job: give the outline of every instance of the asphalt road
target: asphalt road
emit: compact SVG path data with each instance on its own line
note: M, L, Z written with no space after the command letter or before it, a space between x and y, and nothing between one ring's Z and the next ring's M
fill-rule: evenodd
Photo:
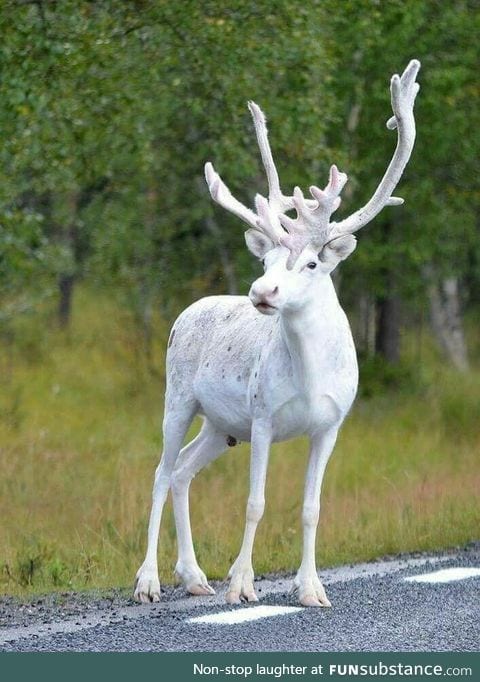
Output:
M186 597L181 589L168 589L161 604L135 605L127 600L91 605L85 597L70 616L58 606L45 609L41 618L32 611L23 614L21 622L11 616L12 623L4 616L0 629L0 651L361 651L480 651L480 574L444 583L410 582L405 577L428 574L457 567L480 568L480 543L473 543L464 549L428 557L403 558L323 571L322 577L332 604L332 609L303 608L280 615L259 618L249 622L228 624L203 624L189 620L210 614L254 611L258 605L227 606L222 599L227 583L216 584L218 594L214 597ZM283 576L269 580L260 580L256 584L261 606L294 607L298 605L288 593L290 577ZM14 606L4 604L3 615Z

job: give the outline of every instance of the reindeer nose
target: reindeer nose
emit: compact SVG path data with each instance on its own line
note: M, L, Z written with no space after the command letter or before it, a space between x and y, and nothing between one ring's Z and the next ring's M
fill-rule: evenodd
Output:
M268 304L272 304L277 296L279 292L279 286L273 286L267 282L262 282L260 279L251 286L249 295L251 300L254 305L264 302Z

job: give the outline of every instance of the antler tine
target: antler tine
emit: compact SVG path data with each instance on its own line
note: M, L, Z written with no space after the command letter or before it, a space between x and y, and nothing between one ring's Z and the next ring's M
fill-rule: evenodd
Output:
M314 186L310 186L310 193L316 201L306 200L300 188L295 187L293 198L294 207L298 216L294 220L285 215L280 216L281 223L290 233L308 236L313 243L321 242L329 228L329 220L331 215L339 206L341 201L340 194L348 178L347 174L339 172L336 166L332 164L329 175L329 181L324 190Z
M332 165L329 174L329 181L325 189L321 190L315 186L310 187L310 191L313 197L317 200L318 204L324 207L325 211L329 211L330 216L338 208L341 202L340 194L348 179L347 175L338 171L337 165Z
M293 204L292 197L284 196L281 190L278 173L273 158L268 138L268 131L266 123L266 118L263 112L255 102L249 100L248 107L252 116L263 165L266 173L269 191L269 204L272 210L276 212L282 212L293 208Z
M258 216L256 225L255 227L271 238L276 243L280 243L283 236L285 236L285 233L280 222L278 212L274 211L270 203L266 198L259 194L257 194L255 198L255 204Z
M279 219L279 214L293 207L293 198L285 196L281 192L278 174L273 159L269 143L265 116L258 105L250 101L248 105L253 119L256 135L268 181L269 196L268 200L260 195L255 196L256 213L245 206L233 197L229 189L209 162L205 166L205 177L213 200L242 219L252 228L262 232L272 239L277 244L285 234Z
M230 191L210 162L205 163L205 176L208 187L213 200L227 210L243 220L252 228L262 232L271 238L274 242L278 242L284 233L278 218L278 214L273 213L268 201L260 195L256 195L255 202L257 213L248 208L234 198Z
M215 170L211 162L205 163L205 176L208 187L213 200L224 208L238 216L253 228L258 229L258 218L256 214L234 198L230 191L219 175Z
M414 59L409 62L401 77L396 73L391 80L391 102L394 115L387 122L387 127L392 130L397 129L397 145L391 161L381 181L373 195L366 205L345 219L337 223L331 223L332 237L355 232L372 220L385 206L399 205L403 203L403 199L391 195L400 179L411 155L416 135L414 113L413 115L414 102L420 86L415 80L421 66L419 61Z
M299 188L295 188L294 196L285 196L281 191L278 174L270 148L265 116L259 106L250 100L248 104L253 119L256 135L268 181L268 200L260 195L255 196L256 213L245 206L231 195L230 191L210 162L205 165L205 177L212 197L214 201L239 217L254 229L262 232L275 242L287 244L285 237L298 236L304 244L319 232L318 221L325 222L323 217L329 215L338 207L339 201L337 197L347 177L338 172L336 167L332 166L329 183L323 191L315 187L311 188L313 199L305 199ZM294 222L282 213L296 207L298 217ZM296 242L297 248L300 242L297 238ZM285 230L290 231L290 235L286 234Z

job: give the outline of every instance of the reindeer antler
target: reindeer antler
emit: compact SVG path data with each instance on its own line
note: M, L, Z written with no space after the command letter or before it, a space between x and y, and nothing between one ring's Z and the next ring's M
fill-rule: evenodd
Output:
M387 121L387 127L392 130L396 128L398 132L397 145L391 161L382 179L375 192L367 204L344 220L331 224L333 237L355 232L367 224L386 206L402 205L403 199L391 195L401 177L412 152L416 134L413 110L415 98L419 90L419 85L415 80L421 66L419 61L414 59L409 62L401 77L396 73L391 80L391 100L394 116Z
M280 215L280 220L285 229L291 234L300 234L305 236L315 243L323 239L329 227L329 220L331 215L339 206L341 202L340 194L348 178L346 174L339 172L336 166L332 165L330 169L329 181L324 190L314 186L310 186L310 192L315 201L306 200L299 186L294 188L293 202L297 215L297 219L292 219L285 215Z
M233 197L228 188L209 161L205 166L205 176L212 198L222 206L242 219L253 228L264 233L276 244L287 235L282 226L281 219L283 213L295 207L295 196L287 196L282 193L280 186L278 173L274 162L269 142L265 115L255 102L249 101L248 106L252 116L263 165L265 170L268 184L268 200L260 194L256 194L255 201L256 213L246 207ZM310 207L315 207L318 202L308 199L305 204Z
M284 245L292 251L286 267L292 267L299 254L308 243L319 249L327 242L358 230L369 222L387 205L400 205L404 200L392 195L412 152L415 138L414 103L419 87L415 80L420 68L419 60L411 60L400 78L396 73L391 80L391 99L394 116L387 121L387 128L398 130L398 141L393 157L377 189L367 204L347 218L339 222L330 222L330 218L340 204L340 194L348 178L346 174L339 172L335 165L331 165L329 181L324 190L314 186L309 187L313 199L306 199L298 186L291 197L281 192L278 173L274 163L268 139L268 133L264 114L254 102L247 103L252 115L259 147L268 182L268 200L257 193L255 199L256 213L242 204L232 196L228 188L209 162L205 166L205 175L212 199L242 219L254 229L264 233L275 243ZM294 208L297 214L296 220L289 218L284 212Z
M214 201L239 217L252 227L257 229L257 222L258 218L256 214L234 198L230 191L219 175L215 170L211 162L205 163L205 177L211 195Z
M339 207L341 200L340 193L348 179L346 174L339 172L336 166L332 165L330 169L329 181L324 190L314 186L310 186L310 192L316 201L306 200L299 186L294 188L293 203L298 216L294 220L284 214L280 216L280 222L289 234L280 238L280 243L290 249L290 254L286 268L291 269L303 249L309 242L316 248L321 248L327 240L329 232L329 220L332 213Z
M278 174L273 159L269 143L265 117L260 108L253 102L249 102L248 106L253 118L258 143L267 177L269 191L268 200L257 193L255 200L257 213L249 209L233 197L228 188L214 169L209 161L205 166L205 176L212 198L222 206L242 219L251 227L266 234L274 243L278 243L280 239L285 233L280 223L279 216L282 212L293 207L292 199L284 196L281 191Z
M248 101L248 107L252 116L263 165L266 173L268 185L268 203L271 210L276 212L277 215L293 208L293 197L283 195L280 186L278 173L274 162L268 138L268 133L265 115L257 104L252 101Z

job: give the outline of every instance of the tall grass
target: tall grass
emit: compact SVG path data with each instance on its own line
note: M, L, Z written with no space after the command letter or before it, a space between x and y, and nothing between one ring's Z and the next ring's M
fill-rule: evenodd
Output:
M2 339L0 407L0 591L14 593L54 589L129 586L144 553L153 474L161 447L161 425L164 379L162 367L167 326L157 319L153 353L155 368L146 367L132 318L108 300L83 290L80 294L72 327L67 335L35 318L20 321L10 336ZM401 380L396 391L382 391L358 401L342 430L324 482L318 549L320 566L364 560L399 551L426 550L460 544L479 537L480 510L478 505L480 436L479 431L480 371L461 377L435 361L427 340L422 367ZM199 474L192 485L191 504L193 530L200 563L210 577L224 577L240 546L248 484L248 445L239 445ZM307 445L302 439L274 446L268 476L266 513L259 530L254 559L257 572L294 569L299 564L301 545L300 514ZM171 582L176 550L173 517L169 504L162 525L160 564L162 581Z

